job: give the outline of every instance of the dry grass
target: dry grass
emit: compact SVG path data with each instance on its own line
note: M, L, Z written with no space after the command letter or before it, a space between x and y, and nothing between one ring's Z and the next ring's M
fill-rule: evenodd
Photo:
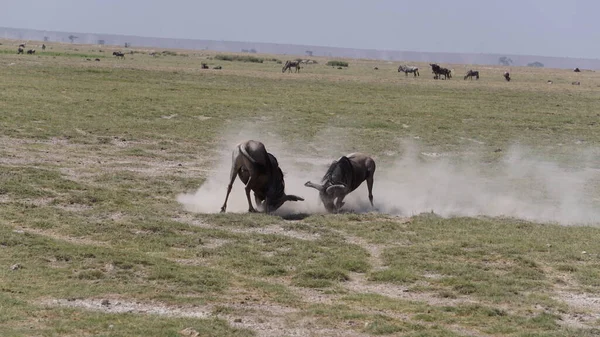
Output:
M450 81L433 81L426 64L407 62L422 68L420 79L397 73L397 64L370 60L347 60L351 67L341 70L325 66L327 58L315 58L320 64L304 66L300 74L283 74L275 61L258 64L215 61L213 52L173 50L177 55L150 56L151 49L140 49L121 60L109 56L115 48L49 43L46 55L13 55L13 41L1 41L0 58L3 74L0 78L0 234L0 336L43 335L172 336L197 333L202 336L365 335L446 336L588 336L598 335L600 279L597 220L593 218L600 202L597 153L600 136L597 123L600 76L592 72L576 74L566 70L511 68L513 81L507 84L501 77L506 68L452 65L456 76ZM277 215L245 214L215 214L225 192L230 146L246 137L259 137L278 156L286 172L288 190L308 198ZM349 205L359 213L324 215L312 191L302 188L303 178L317 179L329 161L343 154L358 150L372 154L378 162L374 193L379 212L363 213L366 194L360 187ZM176 198L187 192L194 203L203 198L202 213L189 212ZM471 68L481 71L480 81L463 81L461 74ZM200 70L200 63L224 66L224 70ZM561 226L567 220L584 222L587 226ZM101 62L86 61L84 55L101 56ZM245 210L243 198L230 205ZM510 156L516 143L522 157ZM275 55L257 55L269 60Z

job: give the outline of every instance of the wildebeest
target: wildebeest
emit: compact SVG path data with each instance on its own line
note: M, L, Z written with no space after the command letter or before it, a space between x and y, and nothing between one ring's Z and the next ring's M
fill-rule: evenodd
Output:
M99 62L101 60L98 58L96 58L95 61Z
M284 73L287 69L290 73L292 69L290 68L294 67L296 68L296 72L297 74L300 70L300 62L298 61L289 61L288 59L282 69L282 73Z
M375 161L370 157L361 153L353 153L342 157L332 163L326 173L323 177L320 184L316 184L309 181L305 183L305 186L314 188L318 190L320 198L328 212L338 212L344 204L343 200L345 196L357 188L366 180L368 189L370 203L373 207L373 198L372 191L374 179L374 173L376 168Z
M35 54L35 49L31 49L27 51L27 54Z
M506 81L510 81L511 80L509 72L505 72L504 75L503 75Z
M580 85L580 82L578 81L574 81L576 82L572 82L572 85Z
M447 79L452 77L451 74L451 70L442 67L437 64L430 64L431 68L432 68L432 72L434 75L434 79L441 79L441 76L444 75L444 79Z
M245 191L249 208L249 212L256 212L256 210L252 205L250 198L250 191L254 192L255 200L258 209L262 207L266 213L277 210L285 201L303 201L304 199L298 196L285 194L285 186L283 173L279 166L276 158L271 154L267 152L264 144L258 141L250 140L237 144L232 155L232 166L230 174L230 182L227 188L227 193L224 204L221 208L221 212L225 212L228 198L237 175L246 186Z
M574 72L581 72L581 71L577 66L574 70Z
M205 63L201 63L201 69L209 69L209 66Z
M125 55L123 55L125 54L119 51L116 51L112 53L112 55L117 57L124 58Z
M379 70L379 68L377 67L372 68L375 70Z
M18 54L23 54L24 50L22 47L19 47L18 50Z
M218 65L220 66L217 66L213 67L213 69L220 70L222 69L222 66Z
M408 74L409 73L413 73L414 77L419 76L420 76L418 67L410 66L406 66L400 65L398 69L398 72L404 72L406 77Z
M25 44L23 43L24 44L20 44L19 47L21 48L25 48Z
M45 50L46 48L45 44L42 45L42 50Z
M472 80L473 77L475 77L477 81L479 78L479 71L477 71L469 70L465 76L464 75L464 80L467 80L465 79L470 78Z

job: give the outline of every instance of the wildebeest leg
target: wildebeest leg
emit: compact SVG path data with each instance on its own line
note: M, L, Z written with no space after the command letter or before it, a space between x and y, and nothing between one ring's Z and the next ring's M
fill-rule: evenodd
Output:
M249 207L248 211L251 213L253 213L257 212L255 208L252 205L250 197L251 185L253 179L251 175L250 179L249 179L245 189L247 199Z
M239 169L236 166L234 162L230 175L230 182L227 188L227 192L226 197L224 203L221 208L221 212L223 213L226 211L226 207L228 199L229 196L232 188L232 186L235 180Z
M371 173L369 177L366 179L367 183L368 191L369 195L369 199L372 207L374 207L373 202L373 197L372 193L373 183L374 182L373 177L373 173Z

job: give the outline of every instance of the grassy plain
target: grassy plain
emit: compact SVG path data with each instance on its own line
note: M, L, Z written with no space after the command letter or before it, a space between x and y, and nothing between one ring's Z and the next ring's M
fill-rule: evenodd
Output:
M357 150L374 154L382 167L402 156L399 145L406 138L418 142L423 153L458 153L475 145L483 162L494 163L515 143L564 165L578 167L569 157L584 147L591 164L598 164L600 77L594 71L577 74L567 70L511 68L513 82L504 82L502 67L475 66L482 74L480 81L464 81L461 76L470 66L454 65L455 79L434 81L426 64L414 63L423 69L417 79L396 72L398 63L368 60L348 60L349 68L340 70L325 65L328 59L316 57L319 64L305 66L299 74L283 74L277 62L250 63L215 60L212 51L176 51L177 55L148 56L152 50L137 49L123 60L110 57L111 47L51 44L37 55L16 55L16 41L0 41L0 316L0 336L174 336L198 334L202 336L353 336L376 335L421 336L595 336L600 334L600 228L596 226L563 226L553 223L534 223L512 218L470 217L443 218L432 213L400 216L372 213L281 217L256 214L200 214L187 212L176 199L177 195L197 189L213 170L231 130L249 125L284 141L300 155L330 157ZM200 70L200 63L223 66L222 70ZM282 55L265 55L264 59L283 59Z

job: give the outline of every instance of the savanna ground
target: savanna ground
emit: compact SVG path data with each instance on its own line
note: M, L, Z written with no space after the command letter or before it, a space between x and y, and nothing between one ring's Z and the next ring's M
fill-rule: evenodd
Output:
M236 213L216 214L227 186L210 193L214 209L198 214L177 201L180 194L192 194L212 175L226 182L229 169L218 166L235 142L247 135L275 140L266 144L284 162L292 157L309 158L298 169L318 160L320 173L328 161L355 150L373 154L381 172L407 154L401 145L408 140L418 145L416 161L433 162L444 158L462 167L481 164L493 171L515 144L527 148L530 155L551 160L563 175L585 168L593 175L584 181L585 198L577 197L566 205L591 204L581 212L598 209L598 178L592 174L598 165L600 76L592 72L512 67L512 83L501 78L505 68L477 66L483 77L478 81L463 81L462 75L470 66L454 65L455 77L448 81L434 81L426 64L421 64L420 79L396 73L397 63L351 59L348 70L324 66L327 59L314 57L320 64L304 66L300 74L281 74L281 65L269 60L261 64L215 60L213 51L184 51L153 57L140 48L121 61L110 56L114 47L49 44L45 53L37 46L37 55L16 55L16 41L3 40L0 55L0 336L311 336L596 336L600 334L600 220L575 214L565 219L584 219L583 224L565 226L558 221L528 221L511 216L471 216L439 216L434 203L430 212L350 212L329 216L315 206L310 211L294 212L294 203L287 213L272 215ZM386 183L375 176L375 203L396 206L395 194L422 195L419 189L383 193ZM410 175L419 181L435 180L427 170L411 172L399 166L385 174ZM465 189L449 191L446 199L466 195L476 182L464 181ZM316 191L290 185L287 192L316 198ZM540 194L568 194L568 184ZM200 63L223 66L223 70L200 70ZM538 187L521 179L523 191ZM353 193L366 200L364 185ZM275 55L264 58L292 59Z

